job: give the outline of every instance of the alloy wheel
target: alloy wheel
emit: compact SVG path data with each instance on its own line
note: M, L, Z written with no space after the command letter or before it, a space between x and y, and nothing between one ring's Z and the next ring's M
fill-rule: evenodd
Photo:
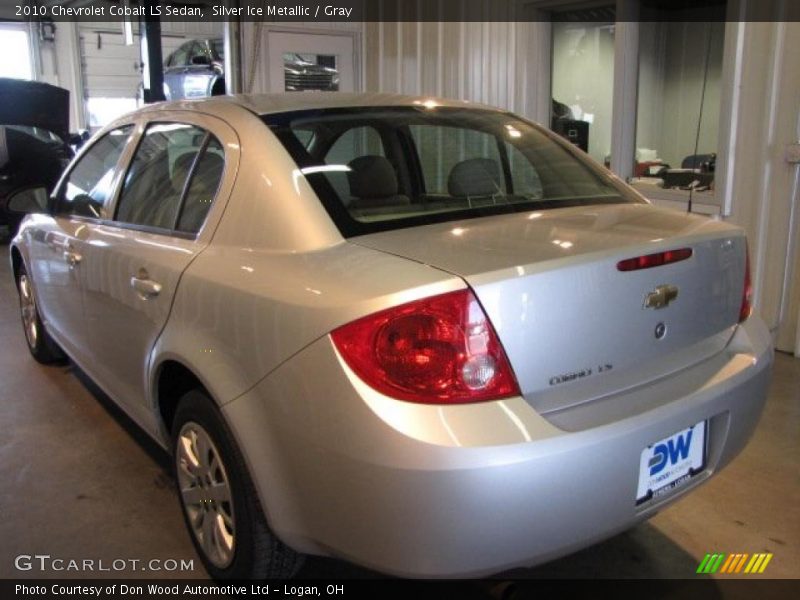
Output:
M179 433L176 456L178 484L182 500L192 532L208 560L218 568L226 568L233 559L236 541L235 520L231 488L227 472L219 451L207 431L197 423L191 421L184 424Z
M19 283L20 305L22 320L27 341L31 349L35 349L38 341L39 336L37 310L36 304L31 284L26 274L20 276Z

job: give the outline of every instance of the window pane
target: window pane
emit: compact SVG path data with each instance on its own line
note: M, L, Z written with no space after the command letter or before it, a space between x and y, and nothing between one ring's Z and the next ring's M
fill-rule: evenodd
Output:
M216 194L224 169L224 151L220 142L212 135L205 151L198 161L192 177L182 209L177 230L196 234L202 226Z
M352 197L348 174L349 164L358 157L375 156L386 156L380 135L375 128L367 126L361 126L352 128L342 133L325 155L325 164L333 166L335 170L325 172L327 179L341 197L346 198ZM299 140L302 135L301 130L294 130Z
M150 124L139 145L127 174L117 210L116 221L173 230L177 216L180 200L186 179L205 136L205 131L189 124Z
M383 145L380 135L374 127L365 126L351 128L341 135L327 152L325 159L327 164L346 164L355 157L374 154L385 156Z
M465 128L449 127L436 127L423 125L409 127L419 155L425 183L425 189L428 194L448 194L454 168L460 163L478 168L478 175L483 169L493 181L492 188L496 184L501 192L505 191L505 180L501 177L502 167L496 138L490 134ZM484 159L479 162L473 159Z
M188 58L190 64L194 64L193 61L196 57L205 57L206 53L205 49L200 44L196 43L190 47L189 54L189 60Z
M115 168L126 143L134 126L126 126L110 132L94 144L90 150L83 156L72 170L66 180L59 198L58 207L59 214L86 216L100 218L103 214L103 208L109 196Z
M174 54L170 63L170 66L182 66L187 64L188 60L188 54L190 45L184 44L176 50Z
M518 149L506 141L505 147L508 158L514 194L518 196L523 196L530 199L541 199L543 196L543 190L541 181L537 171L533 165L519 149Z
M693 10L680 11L687 19L681 22L644 22L640 24L639 80L636 146L634 176L648 178L657 185L669 188L686 188L696 181L695 190L712 187L717 149L722 65L725 24L725 5L713 7L720 22L697 22L690 19Z
M296 129L294 132L297 138L303 146L304 148L309 149L314 141L315 134L313 130L309 129Z
M614 22L554 22L552 31L553 39L552 89L554 113L551 125L552 129L587 151L596 160L607 163L611 152L611 132L614 54Z
M365 109L354 114L334 109L317 111L311 116L304 112L265 116L265 120L295 160L342 233L349 236L414 225L521 211L533 211L561 206L614 203L638 201L613 184L608 173L578 159L531 124L510 115L494 111L440 107L434 110L410 108L383 108ZM298 129L316 131L318 136L311 150L306 149L295 134ZM386 156L374 152L385 143ZM338 183L334 176L344 176L343 183ZM382 143L377 146L378 132Z
M30 59L30 51L27 30L15 27L4 27L0 24L0 77L5 77L28 80L34 79Z

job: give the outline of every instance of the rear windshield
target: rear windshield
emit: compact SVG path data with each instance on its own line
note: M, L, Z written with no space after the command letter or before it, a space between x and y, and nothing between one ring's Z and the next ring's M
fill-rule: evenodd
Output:
M587 204L638 202L613 184L603 170L579 159L531 124L511 114L487 110L420 106L416 107L308 110L262 117L290 153L345 237L432 223L499 214Z

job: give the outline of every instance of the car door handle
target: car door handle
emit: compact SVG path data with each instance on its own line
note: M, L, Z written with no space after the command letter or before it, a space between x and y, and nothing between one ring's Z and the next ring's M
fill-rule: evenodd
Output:
M72 268L79 264L82 260L83 256L70 247L63 251L63 256L70 268Z
M131 286L142 298L147 299L157 296L162 291L162 285L150 279L146 273L142 275L132 277L130 281Z

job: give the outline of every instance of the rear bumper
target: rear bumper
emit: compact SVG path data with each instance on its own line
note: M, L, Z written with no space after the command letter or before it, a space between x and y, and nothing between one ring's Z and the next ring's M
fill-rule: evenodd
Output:
M285 542L301 551L338 556L385 572L408 576L437 577L476 576L543 562L602 540L648 517L713 475L742 451L759 420L767 392L773 356L769 334L758 316L738 328L723 364L705 383L679 397L671 396L669 382L662 383L665 403L641 414L578 432L564 432L543 419L521 398L482 404L447 407L417 406L380 397L347 374L328 339L319 340L243 396L223 408L243 450L272 527ZM709 421L706 469L669 495L636 506L635 499L641 449L702 420Z

